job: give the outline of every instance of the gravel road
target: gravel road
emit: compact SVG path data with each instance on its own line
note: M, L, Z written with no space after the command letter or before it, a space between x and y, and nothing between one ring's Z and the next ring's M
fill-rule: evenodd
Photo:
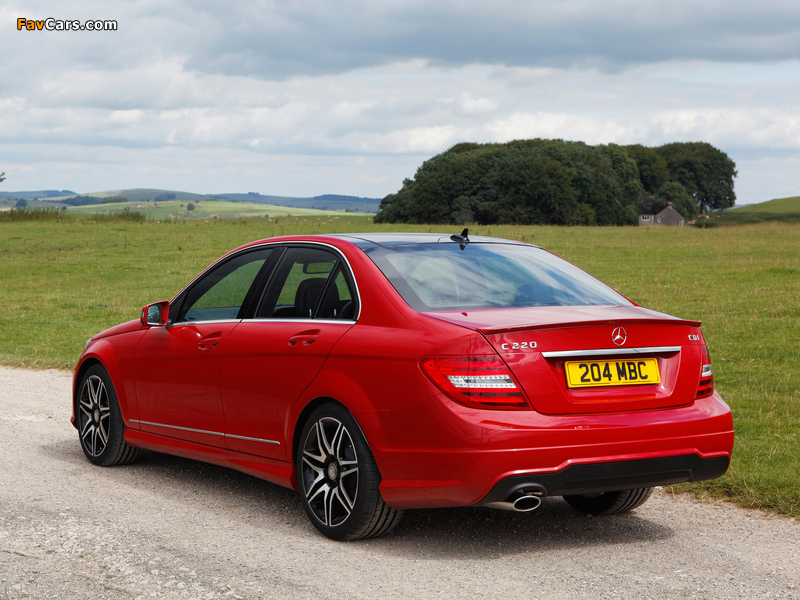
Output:
M56 371L35 372L0 368L0 600L27 598L50 600L175 598L180 599L270 598L357 599L389 598L666 599L800 599L800 522L718 503L701 503L660 489L643 507L623 517L593 518L574 513L560 498L547 499L540 510L526 515L474 508L409 511L392 536L364 542L338 543L319 536L306 519L295 493L233 471L157 454L147 454L142 461L128 467L100 468L88 464L79 448L76 431L68 424L71 375Z

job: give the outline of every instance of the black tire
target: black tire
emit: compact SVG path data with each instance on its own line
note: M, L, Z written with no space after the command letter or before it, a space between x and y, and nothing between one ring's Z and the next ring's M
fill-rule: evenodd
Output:
M565 500L574 508L582 513L594 515L609 515L618 514L630 511L642 505L652 495L653 487L591 494L564 496Z
M100 364L94 364L84 373L79 384L76 408L76 414L80 444L83 451L89 461L98 466L113 466L131 463L140 456L141 450L127 444L124 439L125 428L114 388L107 371Z
M335 403L328 403L315 409L305 424L300 435L296 460L299 491L304 508L313 525L324 535L334 540L355 540L381 536L390 532L397 525L402 512L386 505L379 492L381 477L373 456L356 421L344 407Z

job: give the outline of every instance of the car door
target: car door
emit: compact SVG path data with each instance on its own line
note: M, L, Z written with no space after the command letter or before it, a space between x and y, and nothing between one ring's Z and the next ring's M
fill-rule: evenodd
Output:
M341 255L323 246L289 246L277 264L254 319L243 321L232 332L223 351L221 380L223 405L226 419L226 442L229 449L280 460L291 460L291 454L286 447L288 414L297 399L318 373L335 343L355 322L357 307L353 279Z
M220 369L222 353L228 339L248 309L252 310L257 294L256 289L268 270L267 265L272 249L261 248L242 252L215 265L195 281L170 307L170 321L166 327L153 327L145 333L137 351L136 362L136 385L141 429L155 433L224 448L224 415L220 392Z

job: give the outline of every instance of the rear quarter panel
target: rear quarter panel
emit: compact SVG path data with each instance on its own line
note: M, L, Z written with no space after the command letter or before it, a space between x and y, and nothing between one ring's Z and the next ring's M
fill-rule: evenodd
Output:
M306 405L319 398L331 398L343 404L358 419L369 445L381 445L387 440L383 425L391 420L391 416L376 420L370 417L363 418L359 415L366 412L409 411L440 392L429 380L420 369L420 362L424 357L434 354L496 354L492 348L479 333L417 315L414 326L402 328L366 325L359 322L344 335L333 349L317 378L304 392L294 407L287 423L287 438L291 445L293 433L303 425L298 422Z

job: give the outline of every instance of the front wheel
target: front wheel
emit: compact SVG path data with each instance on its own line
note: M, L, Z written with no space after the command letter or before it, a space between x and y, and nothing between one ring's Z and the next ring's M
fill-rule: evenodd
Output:
M100 364L95 364L85 372L78 387L79 391L76 414L81 448L89 461L100 466L112 466L126 464L134 461L140 454L140 449L128 445L124 439L124 424L114 388L107 371Z
M597 515L607 515L618 514L630 511L642 505L652 495L653 487L589 494L563 496L565 500L575 509L586 514Z
M302 431L297 456L297 467L299 490L305 511L314 526L327 537L338 540L354 540L380 536L390 532L396 525L402 513L386 505L379 492L380 474L372 454L355 420L349 412L339 404L329 403L318 408L311 414Z

